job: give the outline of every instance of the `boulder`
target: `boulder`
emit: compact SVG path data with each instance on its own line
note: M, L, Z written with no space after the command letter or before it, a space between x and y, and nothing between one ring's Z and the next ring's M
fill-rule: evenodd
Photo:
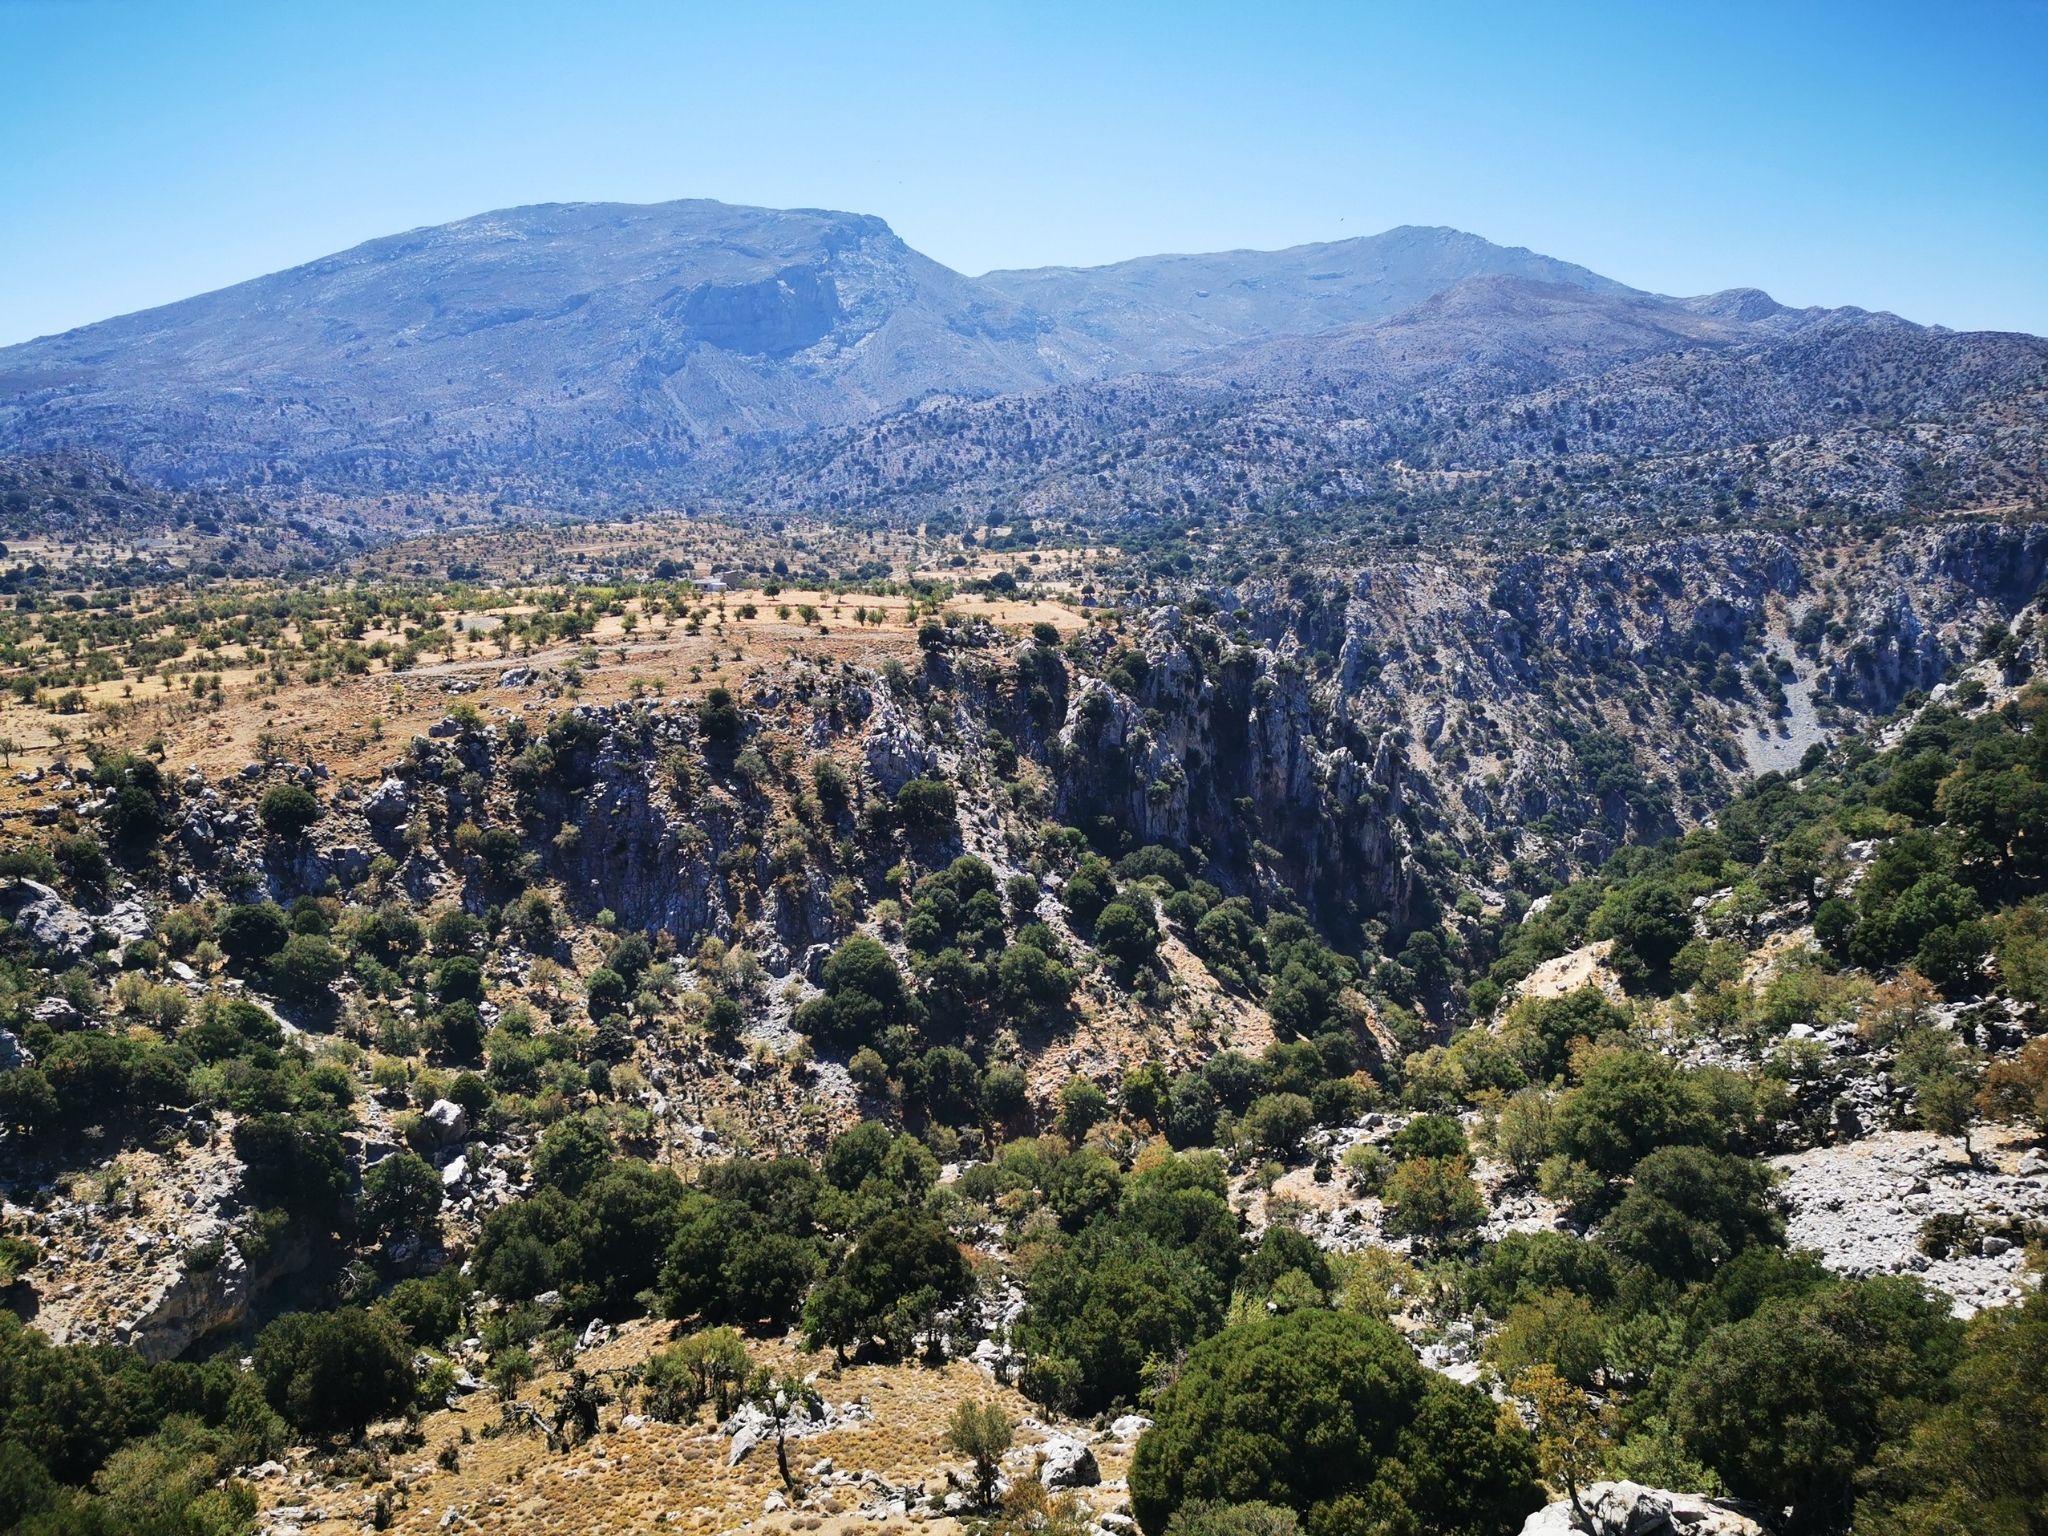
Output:
M211 850L217 841L217 835L213 824L203 808L197 805L187 806L176 830L176 835L188 852L196 856Z
M468 1134L469 1120L466 1108L447 1099L437 1099L422 1115L423 1128L439 1143L445 1145L463 1140Z
M1597 1482L1583 1489L1580 1497L1590 1521L1590 1529L1577 1523L1569 1500L1555 1502L1527 1517L1520 1536L1680 1536L1767 1536L1766 1527L1727 1504L1698 1495L1647 1488L1631 1482Z
M112 904L104 917L95 921L95 927L115 940L117 944L124 946L150 937L152 928L147 912L140 901L131 898Z
M53 889L35 880L20 879L0 891L0 916L5 918L50 962L84 959L92 950L95 930L89 919Z
M361 807L363 814L372 826L385 830L397 829L406 822L412 811L412 798L410 788L404 781L394 778L387 778L365 796Z
M1081 1440L1065 1435L1052 1435L1039 1448L1040 1459L1039 1471L1040 1481L1048 1488L1093 1487L1101 1481L1099 1466L1091 1450Z

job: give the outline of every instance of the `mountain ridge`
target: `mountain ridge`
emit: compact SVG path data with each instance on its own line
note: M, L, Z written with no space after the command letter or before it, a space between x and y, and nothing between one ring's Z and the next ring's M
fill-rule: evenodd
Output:
M864 426L926 399L1056 398L1096 412L1087 390L1124 380L1125 392L1227 384L1279 398L1273 409L1298 418L1316 390L1384 407L1405 391L1466 404L1702 349L1762 348L1834 323L1863 337L1848 349L1932 345L1940 332L1860 311L1787 308L1754 288L1673 300L1566 262L1436 225L1282 249L1142 257L1102 267L1001 270L969 278L915 251L876 215L679 200L660 204L549 203L497 210L378 238L275 274L0 351L0 453L114 453L130 471L171 485L270 486L294 491L520 487L548 496L716 494L752 482L782 445ZM1853 375L1863 363L1845 355L1826 364Z

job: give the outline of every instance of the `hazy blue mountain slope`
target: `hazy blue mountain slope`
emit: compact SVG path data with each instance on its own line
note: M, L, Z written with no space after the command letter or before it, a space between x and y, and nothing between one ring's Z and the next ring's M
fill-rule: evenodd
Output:
M548 498L730 493L842 505L957 492L978 503L1022 492L1045 506L1313 487L1318 498L1359 495L1380 463L1486 469L1562 442L1599 441L1622 468L1633 451L1692 452L1787 434L1923 420L1971 434L1950 462L2032 463L2044 372L2035 338L1951 334L1856 310L1789 310L1752 288L1682 300L1646 294L1567 263L1446 229L1418 228L1284 251L1153 257L1099 268L961 275L915 252L872 216L686 201L655 205L571 204L517 208L394 236L218 292L0 351L0 453L106 453L132 473L175 485L532 490ZM1849 477L1873 484L1862 448Z
M1058 268L990 272L980 281L1019 302L1061 318L1064 329L1099 344L1105 371L1171 369L1214 347L1287 335L1307 335L1385 319L1469 278L1497 275L1618 296L1634 290L1578 266L1446 228L1405 226L1378 235L1267 252L1248 251L1146 257L1096 268Z

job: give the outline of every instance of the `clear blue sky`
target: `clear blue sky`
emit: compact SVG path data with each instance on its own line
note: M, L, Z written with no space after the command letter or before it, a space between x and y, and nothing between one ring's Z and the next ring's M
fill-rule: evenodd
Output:
M1369 5L1124 3L983 5L579 3L147 3L143 0L0 0L0 344L255 277L385 233L524 202L687 197L877 213L917 248L963 271L1338 238L1406 222L1447 224L1579 262L1638 286L1682 294L1752 283L1791 303L1853 303L1953 326L2048 330L2048 2L1981 0L1896 4L1558 3Z

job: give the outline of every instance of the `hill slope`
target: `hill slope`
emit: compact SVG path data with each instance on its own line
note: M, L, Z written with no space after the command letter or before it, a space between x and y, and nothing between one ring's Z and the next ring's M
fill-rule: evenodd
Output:
M980 282L1020 303L1061 318L1064 327L1101 345L1105 372L1170 369L1214 347L1287 335L1309 335L1372 322L1400 313L1456 284L1478 276L1510 277L1616 296L1634 291L1588 270L1519 248L1505 248L1451 228L1404 226L1375 236L1275 250L1152 256L1095 268L1050 268L986 273Z

